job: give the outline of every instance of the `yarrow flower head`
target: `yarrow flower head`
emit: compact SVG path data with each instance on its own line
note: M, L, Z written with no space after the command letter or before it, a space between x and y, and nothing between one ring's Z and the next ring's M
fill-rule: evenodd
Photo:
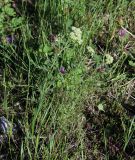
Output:
M87 46L87 49L89 53L93 56L95 52L93 48L91 46Z
M114 58L109 54L104 55L106 56L106 64L112 64L114 60Z
M77 28L73 26L72 28L72 32L70 34L70 38L75 42L79 43L79 45L81 45L83 41L82 40L82 30L81 32L80 28Z

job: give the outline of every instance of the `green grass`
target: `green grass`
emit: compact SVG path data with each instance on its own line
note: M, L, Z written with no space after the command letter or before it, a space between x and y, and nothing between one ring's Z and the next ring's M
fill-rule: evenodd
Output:
M10 122L19 126L16 133L12 133L12 127L9 133L4 134L0 132L0 159L22 159L67 160L69 159L74 160L80 159L85 160L98 160L103 159L108 160L112 159L117 160L133 160L135 155L135 125L134 121L135 85L135 70L134 66L135 62L134 42L135 34L134 26L135 18L134 14L135 4L133 1L125 0L114 1L92 0L80 0L76 1L72 0L51 0L27 1L15 1L16 7L12 7L13 0L0 2L0 93L0 117L4 116ZM125 28L127 31L125 36L119 36L119 30ZM7 36L13 35L15 40L11 43L7 42ZM63 74L60 72L62 66L65 70Z

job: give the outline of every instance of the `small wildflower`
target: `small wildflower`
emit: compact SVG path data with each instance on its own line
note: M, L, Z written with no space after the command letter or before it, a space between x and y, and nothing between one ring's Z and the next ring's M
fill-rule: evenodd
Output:
M70 38L74 41L78 43L80 44L78 45L81 45L83 41L82 40L82 30L81 32L80 28L72 27L72 32L70 34Z
M66 70L65 72L65 67L62 66L60 69L60 73L65 74Z
M89 46L87 46L87 49L90 54L91 52L92 57L95 52L93 48Z
M113 58L110 54L106 54L105 57L106 55L106 64L112 64L114 59Z
M51 34L49 37L50 41L52 42L56 42L57 38L57 37L55 34Z
M20 102L16 102L14 105L16 108L16 106L20 106Z
M12 4L13 8L16 8L16 3L14 1Z
M127 33L126 30L122 29L120 29L118 33L118 34L120 37L124 37L126 34Z
M74 27L73 25L72 30L76 35L81 35L82 33L83 32L79 29L81 28Z
M6 38L7 43L13 43L14 39L14 37L10 35L9 34Z

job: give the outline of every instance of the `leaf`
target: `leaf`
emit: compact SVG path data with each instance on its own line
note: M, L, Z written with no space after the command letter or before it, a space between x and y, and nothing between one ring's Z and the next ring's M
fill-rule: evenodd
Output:
M104 111L104 108L103 104L100 103L97 107L98 107L99 111Z
M22 24L23 20L20 16L19 18L12 18L11 23L12 27L16 27Z
M52 49L49 45L45 44L46 45L41 45L39 49L39 52L46 53L50 52Z
M69 51L68 49L64 57L65 59L65 61L71 62L72 60L75 56L74 50L73 49L69 49Z
M135 62L131 61L129 61L129 65L133 67L135 67Z
M68 19L66 23L66 28L67 30L72 26L73 22L73 20L72 19Z
M16 13L15 12L13 8L11 8L11 6L9 4L7 5L3 8L3 11L9 16L15 16Z
M93 54L93 58L96 63L96 64L100 64L102 60L102 57L101 56L97 54Z

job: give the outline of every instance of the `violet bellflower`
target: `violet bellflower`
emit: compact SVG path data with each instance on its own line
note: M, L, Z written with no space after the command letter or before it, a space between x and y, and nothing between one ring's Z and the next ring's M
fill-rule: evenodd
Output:
M11 44L12 42L13 44L14 39L15 38L11 35L8 35L6 38L7 43Z
M65 72L65 67L61 66L63 67L60 67L60 73L65 74L66 70Z
M118 33L118 34L120 37L124 37L126 34L126 30L122 29L120 29Z

